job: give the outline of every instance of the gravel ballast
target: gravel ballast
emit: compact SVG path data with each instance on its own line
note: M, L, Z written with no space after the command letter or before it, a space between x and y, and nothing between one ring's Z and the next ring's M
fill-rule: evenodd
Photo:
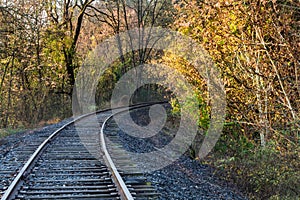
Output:
M159 199L173 200L198 199L246 199L238 190L237 188L225 182L218 177L214 175L214 169L209 166L201 164L196 160L192 160L186 152L178 160L163 168L145 174L147 181L151 183L156 188L158 193L160 194ZM19 164L8 170L14 172L19 170L26 160L20 155L15 155L21 153L17 149L21 149L39 137L42 138L48 136L56 129L71 119L33 131L28 131L21 133L11 135L1 140L0 149L1 153L0 158L1 169L9 161L15 160ZM126 151L139 153L152 151L156 148L160 148L172 140L172 135L161 133L159 137L150 138L144 139L132 137L120 130L118 131L120 140L123 147ZM6 179L6 181L2 180L1 189L3 192L13 177L11 177ZM18 160L18 156L22 157L22 159ZM28 158L31 155L27 155ZM133 118L138 116L133 116Z
M192 200L209 199L236 199L238 200L247 199L235 186L227 184L221 178L214 175L214 169L210 166L201 164L198 160L190 159L188 151L174 162L163 168L145 174L148 180L157 190L160 195L159 199L164 200L184 200L188 199ZM134 137L125 133L125 132L120 129L118 133L121 145L130 153L145 153L153 151L156 148L160 148L169 143L172 139L172 133L171 136L168 129L168 134L164 133L165 128L156 135L147 139ZM147 109L140 109L140 111L131 111L131 115L134 121L138 124L144 126L150 121L149 117L145 117L149 110Z

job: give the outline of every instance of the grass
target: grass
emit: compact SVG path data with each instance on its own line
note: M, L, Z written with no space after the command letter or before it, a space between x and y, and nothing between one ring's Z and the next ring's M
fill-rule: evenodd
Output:
M62 119L55 117L54 118L47 120L42 120L38 123L37 124L33 124L25 126L22 123L19 123L23 125L21 125L18 127L10 128L12 127L6 128L0 128L0 139L1 139L7 136L20 132L22 132L28 129L31 129L43 127L49 125L58 123Z
M17 129L10 128L6 128L4 129L0 129L0 139L4 138L5 137L19 132L24 131L24 128L15 128Z

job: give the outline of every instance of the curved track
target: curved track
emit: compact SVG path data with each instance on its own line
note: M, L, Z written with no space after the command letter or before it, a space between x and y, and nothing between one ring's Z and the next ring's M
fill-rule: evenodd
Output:
M13 181L2 196L1 200L16 199L149 199L156 198L157 194L137 170L132 170L132 173L126 174L119 172L110 155L106 147L104 131L110 120L114 116L108 108L108 110L98 111L96 115L101 126L101 133L93 132L93 127L89 127L88 120L94 113L87 114L79 117L67 123L58 129L39 145L37 149L15 177ZM83 143L80 134L88 134L88 131L95 135L100 135L99 140L95 141L95 137L87 138ZM87 121L84 128L76 129L74 124L82 119ZM132 106L131 109L145 107L155 104L153 103ZM93 153L84 146L88 143L93 148ZM116 114L122 113L125 109L117 108L118 112ZM93 155L99 155L98 159Z

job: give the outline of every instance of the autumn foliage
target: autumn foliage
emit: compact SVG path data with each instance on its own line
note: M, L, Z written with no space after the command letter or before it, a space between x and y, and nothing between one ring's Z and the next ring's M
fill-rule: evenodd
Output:
M253 196L257 192L259 198L277 198L280 193L290 191L289 195L299 196L299 181L293 179L299 170L299 139L300 121L299 117L300 107L300 63L299 59L300 51L300 4L298 0L193 0L189 1L153 0L148 1L136 0L129 1L121 0L102 1L90 0L79 1L67 0L63 1L49 0L18 0L8 1L0 0L0 128L34 127L40 123L71 116L72 94L76 74L87 54L106 38L132 28L154 27L156 26L167 27L191 38L201 44L211 57L221 74L225 86L227 107L223 134L215 149L216 154L210 156L207 162L228 170L237 178L233 182L240 183L246 180L251 184L242 186ZM145 58L146 50L124 54L120 50L120 56L99 81L99 87L103 89L95 97L99 105L107 104L116 81L128 70L142 63L164 63L178 71L196 88L199 101L200 128L205 129L209 126L209 102L205 80L198 74L193 66L184 59L166 52L156 52ZM275 190L271 188L281 188L280 179L290 180L282 183L296 186L286 190ZM274 160L267 159L264 155L279 156L280 163L272 164ZM245 173L250 169L257 169L249 176ZM262 189L268 190L268 195L263 194ZM192 147L192 151L198 149L197 144ZM263 165L256 164L261 160ZM286 162L291 164L285 167Z

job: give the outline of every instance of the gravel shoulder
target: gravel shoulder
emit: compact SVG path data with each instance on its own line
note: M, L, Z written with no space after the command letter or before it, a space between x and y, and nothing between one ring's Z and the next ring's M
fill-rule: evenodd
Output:
M207 165L203 165L197 160L190 159L188 151L182 155L175 161L163 168L145 174L148 180L157 190L161 194L159 199L164 200L184 200L188 199L192 200L209 199L233 199L242 200L247 199L238 189L236 186L225 182L219 177L215 175L215 169ZM140 138L129 135L120 129L118 133L121 142L120 142L123 147L134 156L135 153L145 153L153 151L156 148L160 148L172 141L174 135L170 134L170 129L163 128L157 135L147 138ZM147 117L148 109L142 109L137 112L132 111L131 115L134 121L138 124L144 126L151 120Z

